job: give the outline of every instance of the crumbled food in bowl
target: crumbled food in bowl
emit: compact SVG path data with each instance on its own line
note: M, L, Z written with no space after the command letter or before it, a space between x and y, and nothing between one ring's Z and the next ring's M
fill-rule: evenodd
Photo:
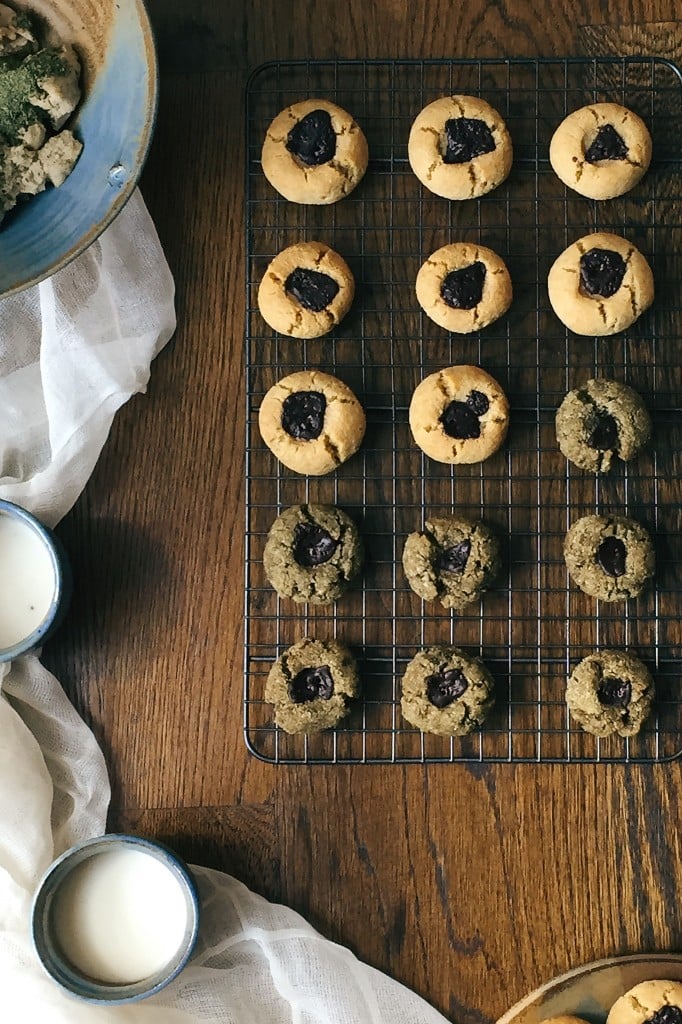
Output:
M71 172L82 150L82 143L64 125L80 100L80 63L72 47L58 39L50 29L45 34L35 20L25 13L0 4L0 219L17 204L20 197L38 194L49 184L60 186Z

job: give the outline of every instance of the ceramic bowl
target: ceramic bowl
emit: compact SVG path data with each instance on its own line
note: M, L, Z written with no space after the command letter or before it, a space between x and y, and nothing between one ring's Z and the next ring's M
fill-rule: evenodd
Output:
M59 188L50 187L13 210L0 225L0 297L36 283L60 269L92 243L121 210L138 181L152 136L157 100L157 69L154 45L148 15L140 0L7 0L12 6L34 12L53 25L63 40L74 44L81 60L83 97L75 115L67 124L83 142L83 151L71 174Z
M157 993L174 979L186 964L194 949L198 934L200 911L197 888L189 869L179 857L161 843L127 834L109 834L83 842L66 852L51 865L38 886L32 908L32 934L34 947L43 967L53 980L71 995L86 1002L111 1005L137 1002ZM59 895L65 891L63 887L73 876L73 872L103 854L128 851L142 853L150 857L168 872L170 885L178 887L180 899L184 901L186 915L183 936L172 957L164 966L141 980L130 983L103 982L90 977L67 959L59 943L58 907ZM140 891L123 889L117 893ZM73 939L73 924L69 933Z
M662 953L658 954L635 954L588 963L555 978L536 989L516 1004L500 1018L497 1024L538 1024L552 1017L567 1015L579 1016L592 1024L603 1024L613 1003L630 988L643 981L656 979L682 981L682 954Z
M49 604L41 621L25 635L8 646L0 646L0 663L10 661L42 645L62 623L70 601L72 592L72 576L69 562L65 551L57 536L24 508L10 501L0 499L0 516L5 516L26 527L38 542L44 553L41 560L45 567L49 566L49 586L52 596ZM35 570L27 566L28 579ZM11 599L17 600L16 588ZM9 642L3 637L1 642Z

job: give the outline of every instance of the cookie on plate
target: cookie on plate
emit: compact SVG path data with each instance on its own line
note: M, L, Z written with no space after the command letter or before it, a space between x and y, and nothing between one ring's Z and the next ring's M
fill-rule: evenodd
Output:
M556 434L560 449L566 458L581 468L597 473L608 471L614 458L627 462L640 453L650 439L652 427L650 416L640 396L627 385L607 379L590 379L583 386L568 392L556 413Z
M577 721L586 732L603 737L616 733L623 737L636 735L649 714L654 694L654 682L646 666L631 654L618 650L601 650L586 657L573 669L567 684L566 699L571 717Z
M568 1014L563 1014L556 1016L543 1019L541 1024L588 1024L588 1022L583 1018Z
M616 103L594 103L571 112L557 128L551 140L549 154L551 166L562 182L581 195L596 200L610 199L624 194L637 184L649 167L652 149L651 136L645 123L632 111Z
M451 243L436 250L421 267L416 278L416 294L421 307L434 322L452 332L464 334L480 330L492 323L507 311L512 301L512 285L509 273L503 260L489 248L471 243Z
M480 521L472 521L456 516L427 519L423 531L412 532L407 538L403 550L402 563L409 585L414 592L427 601L439 600L445 608L460 609L479 599L500 571L500 548L498 538L489 527Z
M502 116L482 98L465 95L440 97L421 110L411 127L408 143L408 156L413 172L426 188L437 195L451 200L465 200L480 196L494 189L506 179L511 169L513 158L512 141Z
M426 377L414 390L409 409L409 423L415 441L430 458L443 463L474 463L485 460L500 448L506 436L509 420L509 403L501 387L490 375L477 366L457 365L440 370Z
M366 172L368 161L368 148L365 135L350 114L332 102L322 99L308 99L293 104L279 113L268 127L261 154L263 173L272 186L289 201L300 204L315 205L328 205L341 200L357 186Z
M278 332L295 338L310 339L324 335L341 321L351 306L355 290L353 274L343 258L323 242L299 242L281 251L270 263L261 281L258 292L258 304L261 314L268 325Z
M648 980L639 983L620 996L612 1006L607 1017L606 1024L660 1024L676 1024L682 1017L682 982L668 980Z
M606 336L625 330L652 304L654 296L653 275L646 259L633 244L624 238L610 233L599 232L579 238L559 256L549 271L548 282L549 299L555 313L565 326L579 335Z
M334 640L322 641L306 637L284 651L271 668L266 681L265 700L275 706L275 724L290 734L318 732L336 726L349 712L349 700L357 696L359 687L357 664L348 647Z
M494 704L494 681L489 671L482 661L453 646L432 646L420 650L407 665L402 682L401 705L402 715L408 722L424 732L447 736L466 735L482 724Z
M332 471L352 456L359 448L365 433L366 419L362 406L350 388L338 378L318 370L297 371L281 379L268 390L260 406L258 420L262 438L279 461L288 468L300 474L322 475Z
M270 527L263 555L264 568L267 578L280 596L292 598L295 602L328 603L338 599L357 575L362 567L364 553L362 540L352 519L341 509L334 506L315 504L303 504L286 508Z
M620 515L603 516L590 514L577 520L568 531L564 543L564 555L569 574L578 587L586 594L607 602L623 600L639 596L654 576L655 568L655 552L652 540L646 529L638 522Z

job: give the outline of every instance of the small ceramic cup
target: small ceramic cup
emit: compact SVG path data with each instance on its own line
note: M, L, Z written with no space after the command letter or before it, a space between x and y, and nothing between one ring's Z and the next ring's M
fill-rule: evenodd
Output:
M62 622L71 596L72 582L70 567L63 547L56 536L21 506L0 498L0 572L9 585L0 595L0 662L8 662L42 645Z
M73 996L91 1003L119 1004L135 1002L153 995L172 981L185 966L195 946L199 924L199 900L195 882L184 862L159 842L123 834L110 834L82 843L63 854L47 869L34 898L32 913L33 944L39 959L51 978Z

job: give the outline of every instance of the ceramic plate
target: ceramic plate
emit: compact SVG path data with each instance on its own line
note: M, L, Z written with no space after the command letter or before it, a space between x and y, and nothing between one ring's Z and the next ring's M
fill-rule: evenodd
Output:
M645 980L660 979L682 981L682 954L664 953L660 954L638 954L592 962L557 977L539 987L517 1003L499 1019L498 1024L537 1024L551 1017L566 1014L577 1015L595 1024L603 1024L611 1006L625 991Z

